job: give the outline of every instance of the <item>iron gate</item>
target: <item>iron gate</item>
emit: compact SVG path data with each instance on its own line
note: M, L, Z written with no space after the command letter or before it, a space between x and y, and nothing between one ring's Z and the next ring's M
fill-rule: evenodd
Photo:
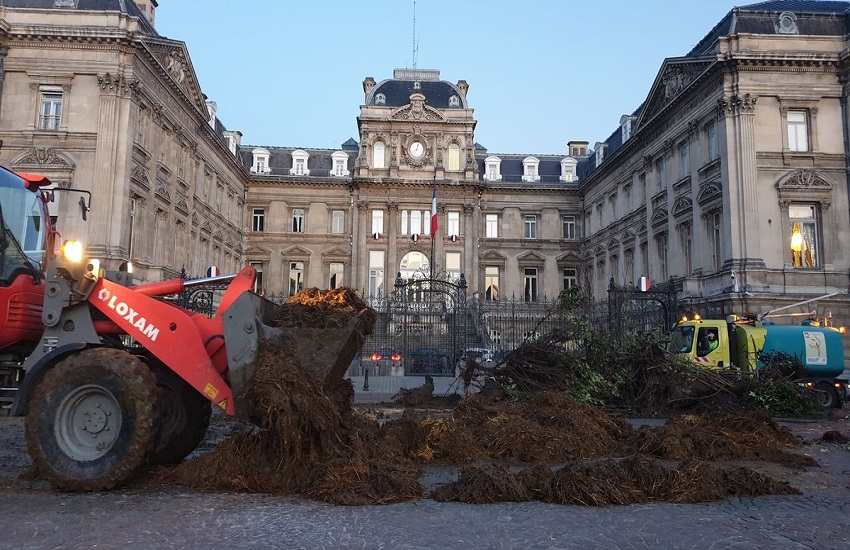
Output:
M467 306L467 286L462 274L457 283L440 279L424 278L404 279L397 276L392 295L380 299L370 298L370 304L378 314L378 320L372 335L363 346L357 367L350 374L363 375L367 370L371 376L454 376L456 367L466 349L482 345L472 318L473 314Z

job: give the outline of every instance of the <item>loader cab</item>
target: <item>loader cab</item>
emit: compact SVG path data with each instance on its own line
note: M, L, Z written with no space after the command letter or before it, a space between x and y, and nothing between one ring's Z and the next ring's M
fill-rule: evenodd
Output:
M40 337L44 329L41 317L44 294L44 278L43 273L46 255L53 237L51 222L47 206L47 196L40 188L52 184L46 177L27 174L20 175L0 166L0 319L4 320L3 328L0 332L0 353L11 352L25 355Z
M50 181L43 177L27 175L23 177L0 166L0 286L10 286L19 275L26 275L39 277L43 269L51 223L46 203L46 198L40 187L50 185Z

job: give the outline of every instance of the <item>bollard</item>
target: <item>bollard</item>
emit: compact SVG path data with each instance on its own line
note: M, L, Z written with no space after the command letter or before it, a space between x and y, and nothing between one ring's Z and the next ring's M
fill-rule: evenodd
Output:
M368 368L364 370L364 376L363 391L369 391L369 372Z

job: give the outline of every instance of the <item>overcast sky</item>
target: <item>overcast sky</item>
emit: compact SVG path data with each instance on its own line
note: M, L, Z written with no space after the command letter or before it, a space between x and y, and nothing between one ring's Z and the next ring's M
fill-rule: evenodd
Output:
M563 154L568 140L604 141L618 125L620 116L633 111L646 97L664 58L685 55L734 6L748 3L725 0L608 0L604 2L580 2L573 0L415 0L416 68L439 69L443 80L469 82L468 100L478 122L474 139L493 153ZM379 82L392 77L394 69L414 67L414 0L204 0L160 0L155 23L160 34L186 43L203 92L218 105L218 116L227 128L243 132L243 144L313 148L337 148L350 137L358 139L356 120L363 100L362 81L369 75Z

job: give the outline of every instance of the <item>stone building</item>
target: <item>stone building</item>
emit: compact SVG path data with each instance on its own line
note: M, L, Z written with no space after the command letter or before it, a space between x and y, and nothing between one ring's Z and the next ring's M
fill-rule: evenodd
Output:
M608 284L631 285L642 275L654 282L674 281L682 297L701 298L730 312L762 312L834 292L844 294L801 308L831 311L840 325L850 321L846 294L850 269L847 156L848 2L771 1L733 9L685 56L665 59L642 106L621 118L617 130L605 141L595 145L579 186L584 202L588 280L596 296L603 297Z
M390 293L396 279L436 276L457 282L462 275L470 291L488 299L510 296L529 301L555 297L564 287L576 284L579 270L580 210L577 173L586 156L586 143L576 142L574 155L503 155L490 153L474 141L475 117L467 98L468 84L462 80L454 84L440 79L439 71L397 69L392 78L377 82L371 76L363 81L364 99L358 119L359 141L350 138L336 150L242 146L240 156L251 177L249 182L246 260L263 272L262 289L270 294L289 294L303 287L350 286L373 298ZM431 235L431 210L436 196L438 233Z
M126 261L133 260L137 279L151 281L176 276L184 267L189 274L202 274L210 264L229 272L242 266L246 173L235 157L240 133L226 131L215 116L215 104L207 101L195 76L185 43L160 36L151 23L158 2L152 0L136 4L119 0L4 0L0 6L0 138L3 142L0 160L15 170L45 174L60 188L91 191L90 211L83 222L78 202L82 194L57 192L51 206L63 237L84 240L90 254L100 258L107 269L117 269Z

